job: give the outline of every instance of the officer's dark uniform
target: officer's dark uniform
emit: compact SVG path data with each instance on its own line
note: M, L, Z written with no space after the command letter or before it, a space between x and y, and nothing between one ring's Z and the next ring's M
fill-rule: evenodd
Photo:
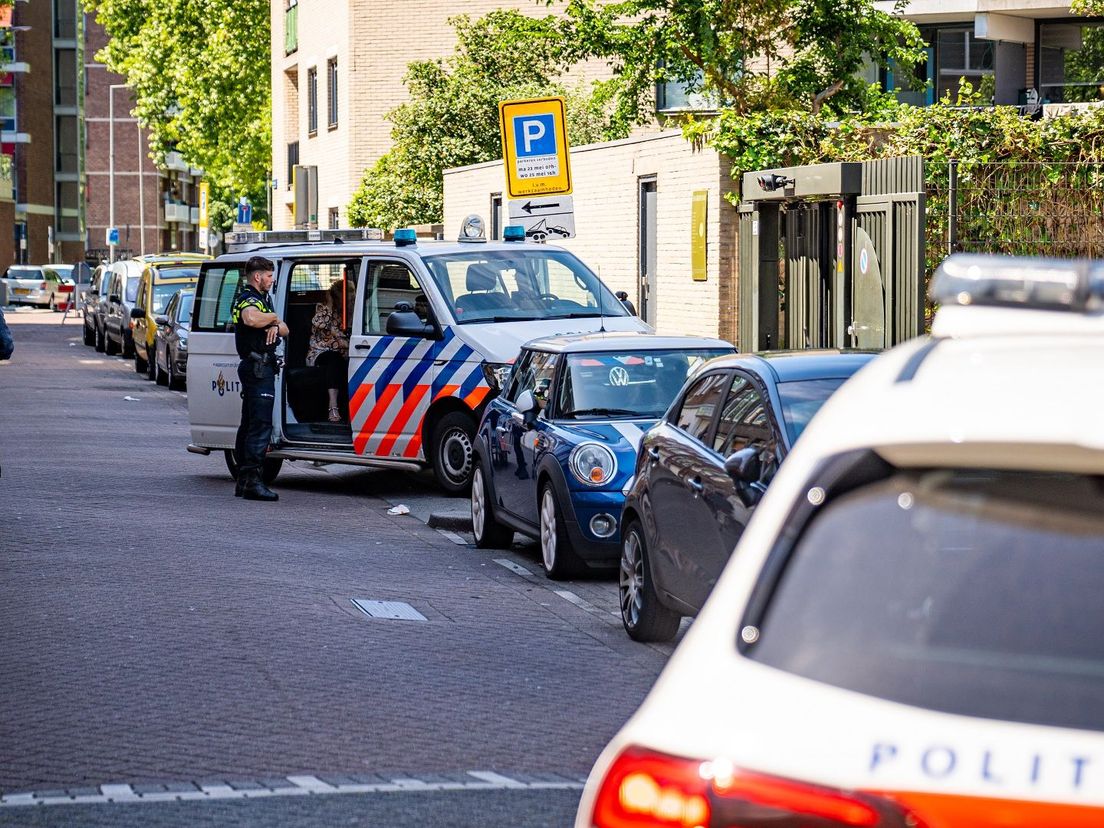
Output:
M235 346L241 360L238 369L243 399L241 420L236 439L236 452L239 465L237 495L251 499L274 500L278 497L263 484L261 474L264 457L271 438L273 408L275 396L276 352L279 336L272 345L266 344L267 329L247 326L241 318L245 308L252 307L263 313L273 313L269 299L247 283L232 306L231 319L235 326Z

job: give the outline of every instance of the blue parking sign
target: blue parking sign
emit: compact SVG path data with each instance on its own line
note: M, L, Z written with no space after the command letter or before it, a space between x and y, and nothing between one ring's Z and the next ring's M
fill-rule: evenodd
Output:
M553 114L532 114L517 116L513 119L516 151L519 157L543 156L554 156L557 152L555 122Z

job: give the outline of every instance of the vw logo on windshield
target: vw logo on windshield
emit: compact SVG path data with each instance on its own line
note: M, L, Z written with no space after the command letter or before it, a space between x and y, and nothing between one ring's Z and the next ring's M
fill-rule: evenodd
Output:
M609 380L611 385L616 386L627 386L630 380L628 371L624 367L616 366L609 370Z

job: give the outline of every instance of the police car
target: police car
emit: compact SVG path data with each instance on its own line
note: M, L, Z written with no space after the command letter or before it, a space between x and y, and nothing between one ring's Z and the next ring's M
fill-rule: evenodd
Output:
M189 346L187 384L193 453L223 452L232 475L237 470L233 450L242 406L230 312L250 256L263 255L275 261L274 308L291 329L283 347L284 368L277 379L272 446L265 465L265 481L271 482L285 459L416 469L432 467L442 488L453 493L466 489L472 472L472 441L480 415L524 343L536 337L585 332L650 330L575 255L556 247L525 242L523 227L507 227L505 242L486 242L481 219L469 217L457 242L424 241L408 229L395 231L393 243L384 241L378 231L278 231L227 235L234 252L203 264L196 289ZM341 423L329 422L328 397L322 370L306 363L315 309L336 282L343 282L341 320L349 335L348 383L340 395Z
M583 794L576 826L800 826L1059 827L1104 825L1104 322L1104 270L1085 263L953 255L933 278L932 298L940 305L931 338L911 341L875 359L826 403L777 475L714 591L642 706L601 754Z

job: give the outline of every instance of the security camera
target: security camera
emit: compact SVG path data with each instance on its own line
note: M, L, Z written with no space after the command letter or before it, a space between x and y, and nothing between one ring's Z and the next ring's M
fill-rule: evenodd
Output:
M757 177L757 182L761 189L768 192L772 192L779 189L791 188L795 185L795 180L780 174L774 173Z

